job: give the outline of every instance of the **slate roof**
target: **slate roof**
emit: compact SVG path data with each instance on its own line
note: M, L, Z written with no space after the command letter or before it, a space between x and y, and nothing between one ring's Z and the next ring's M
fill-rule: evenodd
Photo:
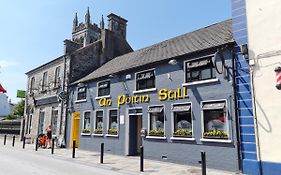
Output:
M149 64L156 62L170 59L176 57L207 49L234 42L231 31L232 19L225 21L208 26L189 33L184 34L176 37L142 49L117 57L113 59L106 63L102 66L86 76L77 81L71 84L76 84L80 82L88 81L127 70L137 68Z

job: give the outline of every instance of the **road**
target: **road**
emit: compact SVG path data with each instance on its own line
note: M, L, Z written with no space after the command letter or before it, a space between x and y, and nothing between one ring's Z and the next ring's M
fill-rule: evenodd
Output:
M34 152L26 152L15 149L4 147L0 147L0 175L87 175L91 174L100 175L124 175L124 172L120 173L109 169L106 169L89 165L82 164L75 161L70 160L57 157L51 155L37 154Z

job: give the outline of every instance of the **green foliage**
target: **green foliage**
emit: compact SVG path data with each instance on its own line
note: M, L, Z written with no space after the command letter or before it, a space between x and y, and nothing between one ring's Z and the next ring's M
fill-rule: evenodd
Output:
M173 133L173 136L175 136L178 137L176 136L181 137L188 137L192 136L192 130L179 129Z
M111 128L109 129L108 130L108 134L113 135L117 135L118 131L117 128Z
M94 134L102 134L102 128L98 128L94 130Z
M88 128L84 128L86 129L83 129L82 133L90 133L90 129Z
M12 114L9 115L4 118L7 120L13 120L17 119L17 116Z
M223 138L227 138L228 136L228 134L224 131L216 130L213 130L209 131L203 133L204 137L208 137L211 138L213 137L218 138L216 137Z
M149 132L149 136L164 136L164 130L162 129L157 129L155 130L150 130Z

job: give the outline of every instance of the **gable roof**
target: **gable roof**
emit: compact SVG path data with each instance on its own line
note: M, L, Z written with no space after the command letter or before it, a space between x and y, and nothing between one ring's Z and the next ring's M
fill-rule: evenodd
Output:
M124 55L122 55L113 59L91 73L79 80L71 84L76 84L80 82L90 81L90 80L113 74L124 71L130 69L137 68L145 65L164 60L169 59L180 56L207 49L234 42L231 31L232 19L225 21L208 26L189 33L184 34L176 37L156 44Z

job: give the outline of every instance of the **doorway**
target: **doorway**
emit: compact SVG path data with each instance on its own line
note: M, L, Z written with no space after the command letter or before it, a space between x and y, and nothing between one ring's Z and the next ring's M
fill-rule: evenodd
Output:
M40 109L39 115L38 130L38 135L41 134L43 134L44 130L44 122L45 112L41 110Z
M140 147L142 144L142 140L140 130L141 132L142 126L142 115L136 114L133 114L129 115L129 136L128 155L135 156L135 155L139 155L140 151Z
M73 140L77 141L76 142L75 147L78 148L79 134L80 118L80 112L73 112L72 115L72 137L71 142L70 144L72 148L73 146Z

